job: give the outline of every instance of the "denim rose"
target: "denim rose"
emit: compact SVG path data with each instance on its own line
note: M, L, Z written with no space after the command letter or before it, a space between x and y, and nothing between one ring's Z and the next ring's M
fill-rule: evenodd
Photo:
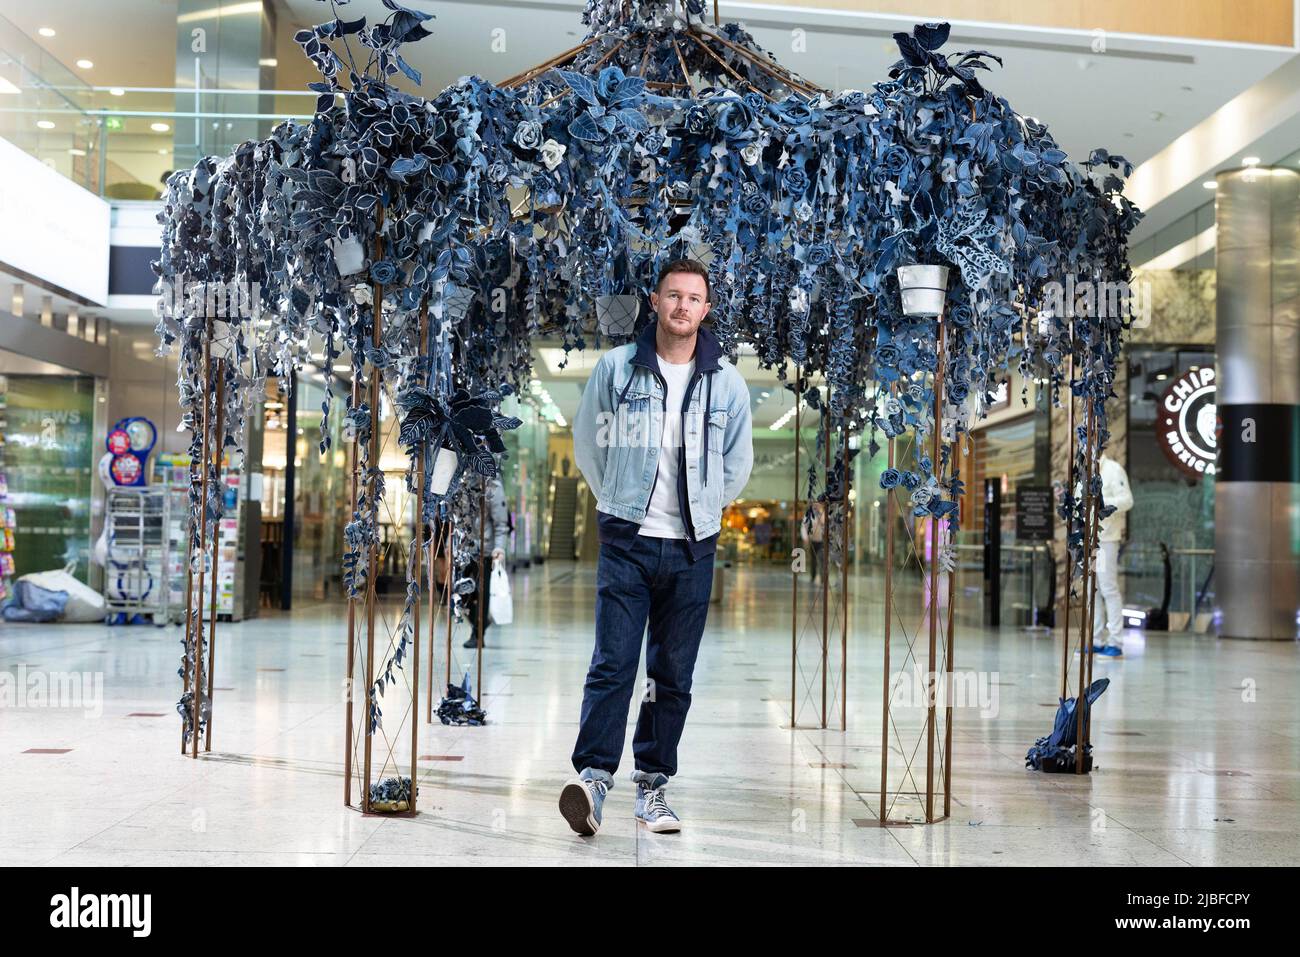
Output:
M954 404L961 404L967 399L969 392L969 386L967 382L961 379L956 379L949 382L945 382L945 389L948 401Z
M968 328L972 325L974 316L972 308L966 304L960 304L949 310L946 316L952 324L960 328Z
M751 142L741 149L740 154L743 162L749 166L753 166L761 159L762 149L758 143Z
M931 489L927 486L922 486L915 489L912 493L910 499L911 504L920 510L915 514L923 514L933 495Z
M793 211L796 219L802 222L807 222L811 220L815 211L811 203L805 200L802 200L795 204Z
M516 129L513 142L523 150L535 150L541 146L543 141L543 127L539 121L527 120L520 123Z
M488 179L494 183L500 183L506 180L509 174L510 168L505 162L499 160L490 164L487 173Z
M885 490L893 489L900 484L902 476L899 470L891 467L884 470L880 477L879 483L881 488Z
M716 125L717 129L728 139L735 139L747 132L754 119L754 113L743 99L738 97L727 99L718 110Z
M811 266L820 266L830 261L833 255L833 248L831 244L827 243L817 243L808 247L807 252L807 263Z
M813 116L810 106L800 100L791 98L771 105L770 109L780 120L791 126L798 126L810 122Z
M919 403L924 398L924 387L919 383L913 383L908 386L907 391L908 396L914 401Z
M921 483L921 477L911 470L903 472L902 483L907 489L912 490L916 489Z
M548 170L553 170L560 164L566 151L567 147L553 139L548 139L541 145L541 160Z
M756 191L745 197L742 204L742 208L750 215L760 215L764 213L769 209L770 201L768 197L760 191Z
M693 105L687 111L684 118L684 125L687 132L693 135L704 135L709 131L711 123L708 110L701 105Z
M640 139L640 144L646 152L652 155L659 153L666 144L667 138L661 130L653 129Z
M896 345L891 342L886 342L877 346L875 354L877 365L892 369L897 367L901 358L901 351Z
M763 109L767 101L763 94L753 91L744 94L742 98L752 111L756 114Z
M372 265L369 273L372 280L381 285L389 285L396 281L400 273L398 266L390 260L385 259L377 262Z
M786 170L783 177L783 184L786 190L800 196L807 190L809 183L809 179L806 173L798 167L794 167Z

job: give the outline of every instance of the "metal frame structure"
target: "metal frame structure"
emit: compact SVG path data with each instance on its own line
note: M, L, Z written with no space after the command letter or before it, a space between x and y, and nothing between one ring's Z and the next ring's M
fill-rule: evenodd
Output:
M904 561L905 568L914 562L921 573L922 591L921 616L912 629L900 611L895 580L895 517L902 491L897 487L887 490L881 745L881 774L876 826L909 826L914 823L937 823L951 815L952 683L956 568L947 573L946 602L940 602L940 555L949 536L946 519L930 517L929 560L925 558L915 530L908 531L910 549ZM928 631L926 678L924 684L926 714L923 729L909 752L891 709L896 675L891 670L891 643L896 622L908 647L903 667L910 661L918 665L916 644L924 627ZM944 385L942 362L935 369L931 459L937 472L941 468L940 451L943 427ZM891 729L905 767L895 790L890 788ZM921 819L890 817L900 802L915 803ZM944 724L941 743L938 725L939 674L943 674ZM924 760L925 775L923 790L914 767L922 741L925 745ZM937 321L937 355L944 355L945 328L942 313ZM899 455L895 437L888 438L888 468L895 467ZM936 817L935 803L942 796L942 814Z

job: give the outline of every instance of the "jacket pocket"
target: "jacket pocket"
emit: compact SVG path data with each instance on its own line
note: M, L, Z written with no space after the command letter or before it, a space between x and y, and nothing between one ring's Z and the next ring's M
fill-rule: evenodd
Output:
M711 488L716 483L720 489L723 482L723 452L725 441L728 416L727 409L720 409L710 410L708 414L708 484Z

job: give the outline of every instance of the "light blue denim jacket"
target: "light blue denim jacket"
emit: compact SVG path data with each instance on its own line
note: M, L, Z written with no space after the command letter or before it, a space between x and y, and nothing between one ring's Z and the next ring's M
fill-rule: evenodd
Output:
M688 385L683 409L666 408L666 383L660 370L655 343L656 323L649 324L635 342L611 350L602 355L585 386L573 428L576 462L597 499L597 510L640 524L644 520L657 476L665 414L682 415L685 463L679 474L679 501L684 500L690 512L682 518L697 542L719 532L722 509L739 495L749 478L753 462L749 389L738 370L724 358L714 333L701 326L697 334L694 375Z

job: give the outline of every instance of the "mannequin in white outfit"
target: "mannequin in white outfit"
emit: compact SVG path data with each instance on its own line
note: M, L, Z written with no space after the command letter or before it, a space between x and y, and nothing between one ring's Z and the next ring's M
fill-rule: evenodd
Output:
M1106 635L1104 646L1108 655L1117 656L1122 653L1123 598L1119 585L1119 568L1118 555L1122 536L1123 514L1132 508L1134 501L1125 468L1103 453L1099 465L1104 505L1115 506L1115 511L1100 523L1098 534L1098 552L1095 559L1098 599L1095 604L1093 641L1097 644L1104 631Z

